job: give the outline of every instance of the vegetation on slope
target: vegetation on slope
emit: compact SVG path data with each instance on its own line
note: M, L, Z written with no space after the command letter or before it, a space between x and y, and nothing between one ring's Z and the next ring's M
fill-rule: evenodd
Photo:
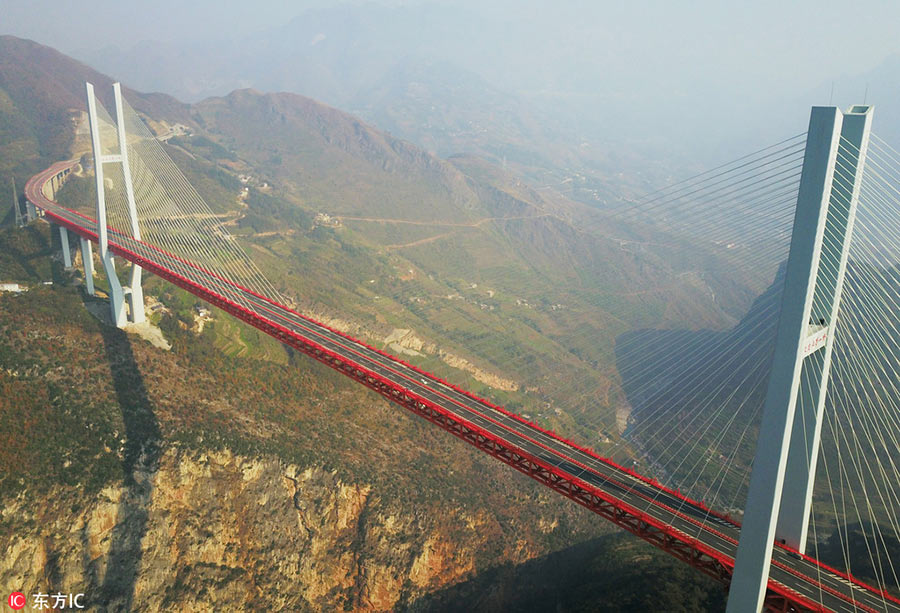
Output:
M160 324L173 348L169 353L106 325L89 314L79 290L67 285L71 278L58 271L66 284L40 285L41 272L24 270L19 279L34 286L24 294L0 294L0 427L7 435L0 458L0 502L31 501L29 517L41 517L34 505L57 514L81 512L109 486L128 485L139 470L153 472L160 457L174 449L204 453L222 451L333 471L344 482L373 488L376 513L422 516L425 525L444 524L457 543L476 544L476 565L459 591L440 596L436 602L466 602L472 593L502 592L489 602L503 610L525 607L513 586L527 577L533 565L515 569L523 560L561 550L609 529L586 511L540 486L309 359L288 355L287 363L228 356L215 348L215 325L198 335L180 326L179 311L163 315ZM621 555L621 542L595 541L588 548L594 561L580 578L569 576L569 585L580 584L584 600L570 596L564 603L574 611L595 605L596 571L630 586L642 575L646 545ZM685 586L666 597L692 602L717 602L722 590L711 582L693 577L683 583L686 571L669 562L657 568L663 587ZM27 260L45 255L54 242L46 226L41 221L25 230L0 231L0 254L25 235L33 246L20 254ZM45 525L13 514L3 517L3 533L59 539L52 522ZM188 591L202 569L182 569L179 589ZM636 572L612 571L609 560L637 561ZM491 517L473 533L464 517ZM556 593L550 586L537 602L553 601Z
M197 134L172 139L166 148L215 211L227 214L229 226L278 288L307 312L343 320L354 333L381 346L394 329L408 329L437 350L407 357L411 361L530 416L543 425L573 434L582 423L585 440L601 450L617 436L616 410L626 402L618 388L612 348L615 335L634 326L682 323L690 312L692 326L719 325L728 319L719 307L672 283L673 275L695 264L648 248L626 247L583 207L552 195L543 196L488 164L467 159L445 162L339 112L302 97L242 91L188 108L158 96L131 95L132 104L150 119L189 122ZM228 374L241 369L260 376L262 365L276 369L278 385L290 390L291 357L269 338L217 316L196 341L182 326L191 327L196 300L151 278L146 294L158 297L172 313L154 315L175 343L175 353ZM267 400L265 415L284 430L246 439L246 419L194 400L192 412L173 411L171 421L160 420L160 436L169 435L199 445L218 445L255 453L285 453L301 447L294 431L307 425L276 404L282 389ZM104 83L97 74L81 75L78 67L56 66L56 57L37 54L19 41L5 39L26 61L47 61L47 82L66 89L66 96L44 92L61 110L78 110L82 77ZM91 209L93 184L89 177L74 177L59 196L70 207ZM487 378L453 365L446 355L464 358L478 370L513 381L518 389L503 390ZM373 450L387 458L410 439L394 429ZM4 69L10 90L41 86L14 70ZM358 451L346 475L369 478L372 468ZM444 485L416 483L415 491L454 491ZM739 305L741 287L716 292ZM189 378L180 383L214 394L203 382ZM323 369L313 388L337 377ZM251 175L245 194L237 175ZM366 430L352 433L369 443L372 435ZM319 223L320 213L326 213L338 223ZM71 135L75 127L56 124L62 133ZM422 461L418 455L400 456L410 463ZM325 442L340 447L343 434ZM67 79L54 77L70 68ZM240 385L252 384L235 373ZM496 498L483 504L503 504Z
M0 177L5 189L11 176L15 176L20 190L31 175L53 163L69 157L75 136L75 123L86 108L85 81L92 82L102 102L110 109L112 79L48 47L9 35L0 35ZM186 106L165 95L157 94L140 94L126 89L126 96L136 109L154 115L164 115L171 120L188 121Z
M151 119L188 122L196 133L171 139L167 149L216 212L227 214L229 229L241 237L251 257L275 284L304 311L343 320L366 340L380 345L394 329L409 330L436 352L407 358L418 364L601 449L618 435L617 412L627 405L618 385L613 352L615 337L633 327L689 322L691 326L720 325L729 319L704 289L677 283L675 274L697 264L621 243L590 209L551 194L542 195L489 164L462 157L449 163L377 130L351 116L301 96L241 91L189 107L161 103L153 97L133 95L133 105ZM90 207L89 183L76 189L74 180L60 196L70 205ZM449 365L457 356L485 375L481 377ZM721 304L740 289L715 286ZM500 388L486 383L493 376L513 382ZM319 214L330 215L335 224L317 223ZM235 179L240 174L250 178L245 187ZM13 72L9 82L23 82ZM70 78L60 86L74 88Z

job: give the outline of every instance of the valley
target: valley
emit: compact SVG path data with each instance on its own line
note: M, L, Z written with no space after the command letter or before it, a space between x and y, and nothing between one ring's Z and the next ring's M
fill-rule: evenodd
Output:
M0 416L29 426L7 456L1 485L7 532L29 536L0 571L17 582L35 573L55 585L88 584L102 607L250 607L249 593L268 606L298 610L440 610L465 601L478 611L527 607L513 585L557 566L572 569L571 586L593 586L583 597L554 595L550 586L535 599L566 610L613 604L596 599L597 582L577 564L618 576L603 556L649 566L677 602L721 609L721 591L699 577L676 572L656 555L624 544L587 514L429 429L274 340L159 279L147 279L145 289L159 337L153 347L87 316L79 278L52 260L59 239L34 225L2 235L2 280L32 284L26 295L0 296L6 340L2 350L8 396L30 401L6 403ZM779 276L773 280L731 268L726 245L686 255L691 236L612 213L562 189L570 180L532 187L535 174L499 155L436 155L339 110L303 96L243 89L187 105L161 94L126 94L157 139L227 229L294 309L405 359L548 428L737 515L758 414L727 402L698 429L686 367L703 358L714 375L731 362L756 368L753 354L703 355L695 347L732 342L769 321L759 307L777 299ZM111 80L38 44L0 37L1 127L18 126L0 134L0 170L21 181L50 160L80 159L79 167L57 196L62 205L90 214L95 198L79 92L80 78L106 84ZM760 404L758 377L748 375L735 387L730 380L708 376L709 397L736 395L750 408ZM82 344L107 357L108 369L71 357ZM673 442L700 440L683 457L653 446L666 437ZM739 440L724 440L706 432L721 423L743 429ZM619 603L660 602L655 591L644 599L618 594ZM36 508L26 500L42 496L61 501ZM69 441L44 431L54 428L78 433ZM740 467L723 479L716 460ZM7 57L42 67L27 74ZM472 488L472 474L483 474L490 484ZM650 360L634 357L649 346ZM65 532L68 513L77 528ZM47 451L71 446L64 456Z

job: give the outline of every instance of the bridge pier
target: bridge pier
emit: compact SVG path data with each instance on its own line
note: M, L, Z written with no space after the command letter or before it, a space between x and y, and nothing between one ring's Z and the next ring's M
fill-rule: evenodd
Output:
M132 264L130 272L128 285L125 289L125 293L128 303L130 319L131 323L139 323L146 320L144 306L144 302L141 284L142 270L139 266Z
M25 221L23 217L20 205L18 193L16 187L15 180L13 177L12 182L12 188L13 204L14 216L16 227L20 228L25 225Z
M59 232L64 266L66 270L70 270L73 268L71 252L68 237L68 232L67 228L63 226L59 226Z
M872 115L871 107L855 106L843 114L835 107L813 107L811 114L772 365L726 613L756 613L763 608L775 538L803 552L805 546L834 334ZM839 189L833 189L840 151ZM826 236L828 248L823 250Z
M33 203L29 200L26 200L26 210L25 223L32 222L38 218L38 214L37 209Z
M101 259L109 287L108 295L110 300L111 316L113 324L117 327L124 328L128 322L126 313L124 292L115 269L115 262L112 253L107 250L105 255L101 254Z
M85 286L87 294L91 296L95 296L95 291L93 277L94 272L93 263L92 242L82 237L79 237L85 280Z

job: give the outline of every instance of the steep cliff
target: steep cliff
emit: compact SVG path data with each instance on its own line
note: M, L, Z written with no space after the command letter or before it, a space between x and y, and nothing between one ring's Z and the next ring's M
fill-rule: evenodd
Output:
M302 358L282 365L226 356L213 347L210 332L196 336L167 315L162 325L173 347L169 352L99 322L85 309L79 291L66 287L47 287L31 282L31 290L20 295L0 294L0 424L5 439L0 456L0 583L28 592L84 592L91 603L102 609L172 610L277 608L295 610L388 610L405 606L432 591L472 577L497 563L518 563L597 533L598 521L573 505L319 365ZM31 228L30 243L49 246L51 235L42 227ZM59 283L70 282L56 262L52 268Z
M92 610L302 610L323 611L575 609L604 607L597 594L611 593L612 585L635 585L648 568L669 582L687 573L634 539L626 556L616 553L621 541L587 541L614 530L586 511L316 363L289 355L283 364L224 355L213 343L215 321L197 335L166 313L160 324L172 347L169 351L97 321L59 262L49 260L57 237L40 221L25 230L0 230L0 267L31 289L23 294L0 294L0 584L27 593L83 593ZM721 590L693 573L681 581L684 591L665 586L670 601L701 603ZM649 603L663 594L642 588L639 596ZM52 288L39 283L48 276L56 280Z
M3 514L14 537L7 540L0 578L4 585L19 586L26 594L61 591L85 592L90 603L102 608L150 610L223 610L267 608L293 610L390 610L429 591L471 576L483 543L482 529L497 520L483 511L472 513L462 509L446 509L439 522L429 519L425 509L404 508L403 502L389 503L370 484L346 483L331 470L290 464L273 457L247 457L227 450L206 452L168 445L155 466L139 466L130 483L113 483L86 499L78 488L53 487L43 494L40 505L26 491L6 505ZM526 544L507 559L522 560L530 554ZM80 499L78 511L59 507L73 498Z

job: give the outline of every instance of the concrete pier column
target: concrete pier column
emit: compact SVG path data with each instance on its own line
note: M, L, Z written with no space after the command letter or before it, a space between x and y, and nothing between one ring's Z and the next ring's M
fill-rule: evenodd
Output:
M92 245L90 241L82 237L80 241L81 252L85 279L85 285L87 294L92 296L95 295L95 291L93 279L93 275L94 271L93 266L93 262Z
M68 230L63 226L59 226L59 231L64 265L67 270L71 269L73 267L72 263L71 252L68 237Z

